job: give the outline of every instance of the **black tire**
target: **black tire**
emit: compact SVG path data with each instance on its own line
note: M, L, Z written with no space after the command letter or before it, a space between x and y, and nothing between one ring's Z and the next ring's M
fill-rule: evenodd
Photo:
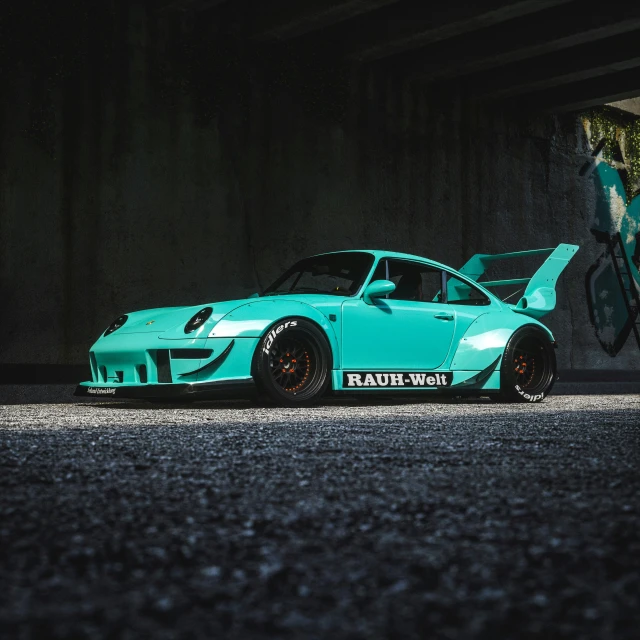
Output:
M501 376L500 393L493 398L499 402L541 402L551 391L556 378L556 359L553 345L545 331L535 326L524 326L513 333L506 346L501 365Z
M284 318L271 326L259 342L254 355L252 372L261 400L286 407L309 406L317 403L323 396L330 384L331 360L331 350L324 333L313 323L301 317Z

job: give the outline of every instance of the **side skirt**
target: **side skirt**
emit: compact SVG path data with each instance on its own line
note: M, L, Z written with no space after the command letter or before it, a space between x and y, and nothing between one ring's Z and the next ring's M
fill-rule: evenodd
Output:
M463 381L453 385L457 389L469 387L481 388L484 383L488 381L491 376L496 370L503 356L501 355L496 358L496 360L483 370ZM498 387L499 389L499 382Z
M332 370L332 384L334 392L343 393L385 393L420 394L426 392L441 394L442 393L457 395L498 392L500 388L500 371L495 369L502 356L483 371L443 371L426 374L411 372L356 372L340 370ZM390 375L399 376L394 379L392 385Z

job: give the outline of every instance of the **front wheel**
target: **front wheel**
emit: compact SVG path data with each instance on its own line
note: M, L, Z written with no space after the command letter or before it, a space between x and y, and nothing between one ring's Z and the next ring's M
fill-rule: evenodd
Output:
M501 366L501 373L500 394L496 399L505 402L541 402L550 392L556 379L556 361L554 348L547 334L540 328L533 326L528 326L515 331L506 346Z
M279 321L268 330L259 343L254 356L253 367L253 376L262 399L270 401L278 405L290 407L312 405L318 402L326 391L330 383L331 359L330 347L324 334L315 324L303 318L293 317Z

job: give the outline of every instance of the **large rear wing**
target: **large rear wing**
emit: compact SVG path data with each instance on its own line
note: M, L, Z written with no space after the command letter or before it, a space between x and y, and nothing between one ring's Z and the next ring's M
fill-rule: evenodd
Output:
M560 244L555 248L540 249L492 255L488 254L476 254L458 271L486 288L490 288L511 285L527 285L524 293L516 305L511 306L514 311L536 318L540 318L554 309L556 304L556 297L555 286L559 276L579 249L578 245ZM517 258L525 258L547 254L547 259L531 277L502 280L486 281L478 281L491 264L499 261Z

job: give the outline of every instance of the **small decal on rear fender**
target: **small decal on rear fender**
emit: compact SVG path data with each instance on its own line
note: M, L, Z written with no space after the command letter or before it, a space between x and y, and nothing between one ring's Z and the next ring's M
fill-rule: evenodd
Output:
M264 353L269 354L272 345L276 337L284 330L288 328L297 326L297 321L293 319L292 321L288 321L276 326L267 334L263 349Z

